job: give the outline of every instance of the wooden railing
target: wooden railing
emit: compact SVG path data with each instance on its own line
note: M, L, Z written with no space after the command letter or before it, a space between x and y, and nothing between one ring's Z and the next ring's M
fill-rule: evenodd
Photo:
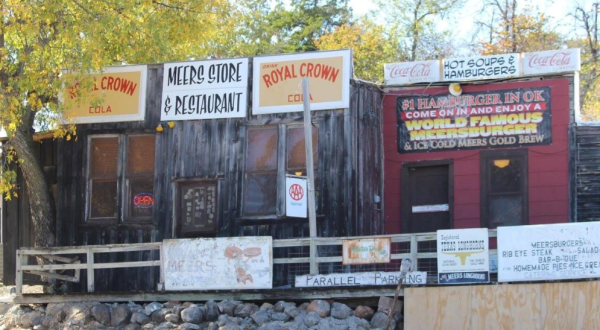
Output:
M159 259L147 261L133 261L98 263L94 263L94 253L117 253L162 250L162 242L151 243L100 245L74 247L34 248L24 248L17 250L16 267L16 294L22 294L23 274L26 273L73 282L79 282L80 270L86 270L88 292L94 292L94 270L99 269L145 267L161 267L161 279L158 289L162 289L163 275L162 253L159 253ZM292 264L309 264L308 270L319 270L319 263L342 263L342 254L331 256L318 256L318 247L333 246L341 246L344 239L383 238L390 238L392 243L405 243L409 246L406 252L391 254L391 260L401 260L405 258L411 258L414 270L418 269L419 259L437 259L437 252L420 252L418 247L420 242L437 241L437 233L420 233L418 234L402 234L369 236L302 238L273 240L273 249L304 247L308 247L310 252L306 256L286 257L273 257L273 265ZM32 265L28 264L29 257L41 258L53 264ZM63 272L67 270L74 270L74 275L65 275L57 272ZM489 230L489 237L493 238L497 236L496 230ZM85 263L76 255L86 255ZM497 251L490 248L490 256L496 255ZM75 255L75 257L65 257L60 255Z

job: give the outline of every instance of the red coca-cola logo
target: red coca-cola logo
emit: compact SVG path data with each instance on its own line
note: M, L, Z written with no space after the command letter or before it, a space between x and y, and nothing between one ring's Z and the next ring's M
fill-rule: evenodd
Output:
M411 66L393 65L390 71L390 78L411 77L426 77L430 75L431 71L431 64L417 63Z
M290 197L294 200L297 201L301 200L303 198L304 194L304 189L298 184L293 184L290 186L289 193Z
M541 56L536 54L532 55L529 61L529 66L533 68L536 67L544 67L548 66L552 67L565 66L569 65L571 60L571 53L567 52L560 52L560 51L547 56Z

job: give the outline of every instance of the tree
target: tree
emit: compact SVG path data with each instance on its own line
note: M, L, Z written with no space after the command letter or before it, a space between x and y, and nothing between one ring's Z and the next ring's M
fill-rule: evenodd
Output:
M371 81L383 82L383 64L395 61L396 51L385 36L385 32L383 27L372 23L364 18L356 23L351 25L347 24L339 27L335 30L322 36L316 41L316 45L319 50L329 50L346 48L350 48L353 52L354 74L359 78Z
M436 19L441 19L462 5L462 0L377 0L376 3L379 8L378 12L384 16L388 24L388 32L391 39L396 39L399 48L398 51L403 54L404 60L411 61L434 58L447 57L452 51L452 45L448 33L438 31Z
M510 53L529 52L561 48L564 43L561 35L553 31L549 26L549 18L542 13L536 12L530 7L525 7L522 11L518 10L518 4L517 0L490 0L484 4L482 11L483 17L489 17L489 21L478 21L477 24L480 28L477 33L485 33L485 39L479 42L478 47L479 52L485 55Z
M576 29L583 32L583 36L570 41L575 46L581 47L582 51L582 66L580 74L580 98L582 101L582 116L587 120L591 120L600 121L600 44L598 39L599 29L598 23L599 15L599 2L593 2L588 10L582 6L577 6L572 14L577 24Z
M30 208L36 246L45 247L54 245L54 203L40 166L33 151L33 126L37 114L43 112L50 115L43 116L43 120L55 121L62 110L57 97L64 81L62 69L77 72L79 76L115 64L159 62L187 59L191 57L206 57L211 55L220 37L218 30L231 25L235 11L226 0L199 0L195 1L175 0L129 1L83 0L4 0L0 5L2 16L0 23L0 121L9 138L3 147L8 160L19 159L19 166L23 174L26 190L30 197ZM0 190L9 198L14 185L15 172L5 167L0 185ZM46 125L57 128L56 135L70 138L76 134L73 126L61 127L55 122Z

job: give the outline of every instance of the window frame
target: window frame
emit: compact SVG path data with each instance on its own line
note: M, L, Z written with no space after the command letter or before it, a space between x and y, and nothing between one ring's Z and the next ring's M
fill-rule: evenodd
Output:
M489 216L490 210L490 200L493 195L499 196L504 195L520 195L522 198L522 222L518 225L525 225L529 224L529 194L528 177L529 173L528 168L528 149L511 149L509 150L497 150L482 151L480 154L480 221L482 227L491 229ZM495 159L500 159L519 160L522 180L519 192L491 193L491 171L487 165Z
M207 237L214 237L218 233L221 222L221 218L220 214L222 209L221 204L222 202L220 197L221 189L221 179L179 179L174 182L174 190L175 194L174 207L173 212L174 210L173 232L176 236L173 238L184 238ZM216 187L215 195L216 201L216 207L214 230L200 230L184 232L182 226L184 218L183 219L182 200L183 202L182 189L186 186L193 186L191 185L204 186L212 186Z
M129 188L129 181L130 177L127 174L127 158L129 146L128 138L138 136L153 136L155 145L154 166L154 173L152 174L153 186L153 196L154 194L156 167L156 134L148 133L134 133L132 134L92 134L87 137L87 144L85 172L85 183L86 187L85 206L85 223L95 225L134 224L147 224L152 222L154 217L156 208L152 207L152 215L144 217L130 217L128 203L130 193ZM92 141L95 139L101 139L104 138L117 138L118 142L116 183L117 187L116 197L117 209L117 217L92 217L91 203L92 201L92 188L91 165Z
M123 215L123 222L130 223L144 223L151 222L153 218L155 208L152 206L152 214L149 216L132 216L129 202L133 196L131 194L131 181L146 179L151 179L152 183L152 195L154 199L154 179L156 171L156 134L125 134L121 137L124 141L122 159L120 159L122 167L123 185L124 188L123 193L122 209ZM129 139L133 137L139 137L142 136L154 136L154 144L155 148L153 172L152 174L131 174L128 172L129 150L130 146Z

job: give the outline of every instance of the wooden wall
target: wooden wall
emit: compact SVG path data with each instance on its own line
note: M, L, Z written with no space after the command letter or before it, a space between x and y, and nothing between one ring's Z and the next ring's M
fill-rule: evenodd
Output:
M162 65L149 66L146 120L142 122L78 125L77 139L58 141L57 241L60 246L152 242L173 237L173 201L175 182L181 179L217 179L219 183L218 237L266 235L276 238L304 237L308 235L308 220L259 218L245 219L241 217L241 201L245 159L246 131L252 125L279 125L281 131L288 124L302 124L302 113L293 113L253 116L250 109L247 118L192 121L178 121L173 129L166 128L159 134L154 130L159 122L163 71ZM313 112L313 121L319 128L316 174L319 179L317 206L319 236L375 235L383 232L381 203L374 203L375 195L382 196L381 93L377 87L359 82L351 82L351 109ZM85 222L86 152L88 148L88 137L93 134L140 133L157 133L156 147L154 193L155 207L152 222L147 224L129 224L99 225ZM158 277L158 267L96 271L96 291L155 290ZM141 253L124 253L108 259L103 255L97 256L97 262L125 260L144 260L156 258L157 254ZM274 277L277 285L287 285L289 268L277 267ZM82 284L74 286L73 290L84 290L86 284L84 278Z
M463 84L464 93L494 90L549 86L551 90L552 132L552 145L528 146L528 156L529 224L538 224L568 222L570 219L569 134L573 116L573 80L567 78L549 79L541 80L479 84ZM447 93L447 87L430 87L425 90L421 88L401 89L390 91L384 97L383 117L385 178L385 220L387 233L401 233L401 169L403 163L427 160L438 160L447 159L452 160L454 173L454 228L465 228L480 227L480 152L488 148L403 154L398 154L397 138L396 99L397 95L420 94L433 95ZM494 148L490 150L502 150L502 148Z
M576 213L577 221L600 221L600 126L580 126L575 128L575 145L572 151L575 164L574 167L574 173L576 184Z
M429 287L420 287L406 288L404 292L404 329L574 329L597 329L600 322L600 301L596 298L600 293L600 281L575 282L463 286Z

